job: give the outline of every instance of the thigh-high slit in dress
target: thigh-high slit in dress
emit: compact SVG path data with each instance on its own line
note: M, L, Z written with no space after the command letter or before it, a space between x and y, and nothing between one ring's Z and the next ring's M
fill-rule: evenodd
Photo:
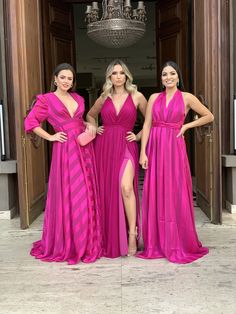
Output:
M137 222L136 223L138 228L139 214L138 183L138 147L136 142L129 142L126 140L127 132L133 130L137 115L137 111L131 95L129 94L122 107L119 113L116 112L112 99L108 97L103 104L101 112L102 123L104 127L104 131L102 135L96 137L95 144L95 153L98 176L101 205L101 214L103 242L103 256L113 258L127 255L128 251L128 237L127 233L128 225L126 218L125 213L121 190L121 181L128 161L130 161L134 170L134 191L136 199Z

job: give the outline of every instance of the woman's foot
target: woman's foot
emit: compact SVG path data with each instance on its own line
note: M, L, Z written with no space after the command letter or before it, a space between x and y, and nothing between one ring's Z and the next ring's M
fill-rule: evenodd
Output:
M136 226L135 232L129 232L129 243L128 252L128 256L134 256L136 254L137 250L137 228Z

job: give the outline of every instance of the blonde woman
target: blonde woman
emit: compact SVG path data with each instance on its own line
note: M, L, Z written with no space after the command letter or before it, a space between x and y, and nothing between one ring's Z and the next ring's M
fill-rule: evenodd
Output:
M103 92L90 110L87 115L87 119L93 126L89 127L91 133L97 132L98 135L95 141L95 153L98 175L101 202L103 245L103 256L113 258L128 255L134 255L137 250L137 241L139 214L138 187L138 149L137 142L141 137L141 132L136 135L132 132L137 116L137 107L144 116L147 101L143 95L137 91L136 85L132 84L133 79L131 74L126 65L120 60L114 60L108 67L106 73L106 81L103 87ZM101 112L102 126L97 129L96 118Z

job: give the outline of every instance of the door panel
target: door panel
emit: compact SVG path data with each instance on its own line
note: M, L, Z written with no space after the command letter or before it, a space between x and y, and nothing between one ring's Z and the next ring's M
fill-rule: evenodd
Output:
M212 147L212 131L211 127L207 128L202 127L195 129L195 157L196 165L195 163L196 185L197 199L197 203L211 220L213 207L212 208L213 187L212 166L213 168Z
M220 1L216 0L207 1L201 0L193 0L194 39L193 43L194 47L194 93L214 114L215 120L212 125L198 128L196 128L195 133L196 140L195 145L197 197L197 201L201 207L213 223L221 223L222 193L221 156L221 125L220 121L221 101L220 94L221 96L221 68L220 64L221 60L221 52L222 46L219 45L221 38L221 23L220 19L221 7Z
M60 63L67 61L69 63L73 63L73 52L74 54L73 46L71 42L71 40L69 40L62 38L58 38L57 36L53 35L51 35L51 41L53 49L55 66Z
M22 228L27 228L32 221L40 214L44 207L45 185L45 173L44 169L45 159L44 160L45 152L44 142L25 135L24 128L24 118L34 96L42 91L43 75L42 48L41 36L40 1L38 0L33 1L29 0L22 1L14 0L5 1L6 25L6 31L8 36L7 47L7 53L8 57L7 68L8 85L7 88L9 93L8 98L10 105L15 109L15 138L16 144L17 166L20 218Z
M190 73L189 72L188 65L189 61L187 52L189 43L188 42L188 0L163 0L157 2L157 14L156 12L157 21L157 77L160 78L160 69L162 65L167 61L171 60L176 62L180 67L183 75L183 79L185 83L187 89L188 89L188 85Z
M212 160L209 160L210 153L209 155L210 145L212 141L212 133L210 130L209 134L204 134L204 128L195 128L195 167L196 181L197 203L210 219L212 215L211 211L212 211L212 174L210 171L210 164L212 164ZM210 88L205 83L206 75L207 77L206 66L207 59L206 52L207 44L205 38L206 26L202 12L204 12L204 1L196 1L193 8L194 16L194 54L195 58L193 58L194 62L194 92L201 102L207 105L206 100L206 88ZM210 182L211 186L208 186Z
M64 62L69 63L75 67L75 48L73 14L73 8L71 4L64 4L59 2L55 0L43 0L43 27L44 55L45 83L45 90L49 92L52 77L52 73L57 65ZM45 166L46 168L46 173L48 173L48 168L50 167L52 151L52 143L47 142L47 152L46 157L47 161ZM47 130L50 134L54 132L51 126L47 124Z
M157 71L157 77L159 78L161 66L166 62L170 60L175 61L180 67L183 77L184 84L187 91L189 91L191 86L191 79L192 75L191 70L191 55L187 52L191 51L191 43L189 34L191 30L189 20L190 20L189 13L189 7L190 9L189 1L183 0L161 0L163 1L158 1L156 14L157 20ZM194 175L193 136L191 130L185 134L185 138L189 161L192 174ZM186 118L187 123L192 117L191 111ZM159 90L161 90L161 84L160 79L158 79Z
M55 1L26 0L22 1L16 0L5 1L6 19L6 32L8 37L7 46L8 58L7 67L8 89L9 93L8 97L10 104L15 110L15 123L16 129L15 136L16 144L19 199L19 203L21 223L21 228L27 228L42 211L45 205L46 178L47 170L45 158L47 156L45 148L47 143L34 135L26 136L24 130L24 125L23 121L35 95L45 91L45 81L48 91L50 83L52 71L56 65L61 62L65 62L74 63L73 37L72 28L73 30L72 5L62 5Z
M168 0L164 1L158 1L157 6L157 74L159 78L160 67L163 63L169 60L175 61L181 68L186 90L192 91L213 112L215 119L213 126L207 126L188 131L187 133L186 142L192 173L196 175L197 189L197 199L200 206L213 223L217 223L221 222L221 161L220 156L221 148L220 125L220 110L221 102L220 100L221 88L220 84L222 75L219 45L221 38L222 29L221 31L222 21L220 20L221 14L221 1L217 0L208 1L200 0L189 1L181 0ZM191 131L194 132L194 139L191 135ZM192 26L190 21L193 21Z
M44 38L43 36L44 43L45 77L45 86L47 91L50 87L51 77L53 71L57 65L64 62L69 63L75 66L74 26L73 19L73 8L71 4L64 4L54 0L43 0L43 28Z

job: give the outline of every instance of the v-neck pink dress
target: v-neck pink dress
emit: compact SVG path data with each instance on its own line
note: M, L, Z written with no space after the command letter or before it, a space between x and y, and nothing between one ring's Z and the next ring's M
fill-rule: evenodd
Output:
M126 140L127 132L133 130L137 115L137 111L131 95L128 95L119 113L117 113L111 98L108 96L103 105L101 112L102 124L104 127L104 133L96 137L95 144L95 152L100 194L101 206L101 214L103 242L103 256L112 258L127 255L128 251L127 228L127 224L121 191L121 179L129 159L133 166L135 174L134 181L134 190L136 198L137 220L138 227L139 215L138 182L138 147L136 142L129 142Z
M44 219L42 239L34 243L30 254L36 258L50 262L55 261L57 262L66 261L70 264L74 264L80 261L87 262L94 262L101 254L101 242L100 213L97 186L97 177L95 169L95 162L93 146L91 143L83 147L78 146L76 139L78 135L84 131L85 125L83 120L84 106L84 99L76 93L70 93L78 105L73 117L71 117L69 112L65 106L54 93L48 93L43 95L38 95L36 103L25 120L25 128L26 132L30 132L46 120L50 123L56 132L64 131L67 135L67 141L63 143L57 142L53 142L53 148L45 213Z
M191 176L184 138L177 136L184 122L185 116L185 107L183 97L181 91L177 90L166 108L166 92L161 92L153 104L152 115L152 127L150 133L147 149L148 163L148 168L145 175L143 195L142 196L142 219L143 228L144 252L138 254L137 257L148 258L167 258L170 262L177 263L189 263L203 256L208 253L208 248L202 246L198 238L195 226Z

